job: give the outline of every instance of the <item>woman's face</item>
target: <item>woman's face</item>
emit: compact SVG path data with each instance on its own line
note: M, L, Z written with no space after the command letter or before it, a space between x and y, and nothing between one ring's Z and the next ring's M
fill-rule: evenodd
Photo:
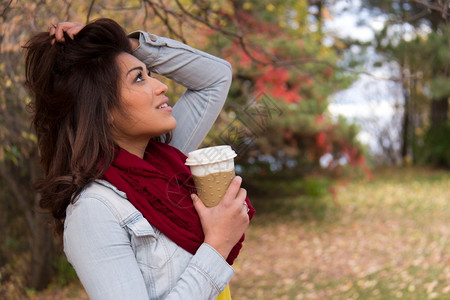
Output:
M176 121L172 114L172 107L168 106L168 98L164 95L167 90L167 86L156 79L150 77L145 65L135 57L127 53L122 53L117 58L119 69L119 85L120 97L124 111L120 111L116 109L111 112L114 127L113 129L115 141L119 146L136 155L142 157L145 149L150 138L160 136L172 130L176 127Z

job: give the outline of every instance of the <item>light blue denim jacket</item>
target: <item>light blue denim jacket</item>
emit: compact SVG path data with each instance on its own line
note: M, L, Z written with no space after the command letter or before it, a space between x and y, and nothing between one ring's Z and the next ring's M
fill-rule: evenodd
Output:
M234 272L219 253L204 242L194 256L175 244L146 220L142 215L127 199L125 194L106 181L98 180L84 189L73 205L68 205L64 229L64 250L69 261L72 265L91 299L134 299L215 299L228 283ZM173 108L173 114L177 121L177 126L173 133L171 145L186 153L197 148L208 132L223 106L231 83L231 67L228 62L173 40L142 32L134 32L130 36L139 37L140 45L132 54L145 63L151 71L166 76L188 88Z

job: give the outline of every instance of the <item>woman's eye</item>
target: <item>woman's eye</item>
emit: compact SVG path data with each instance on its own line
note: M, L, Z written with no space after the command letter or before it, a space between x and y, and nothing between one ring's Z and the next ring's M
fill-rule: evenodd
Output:
M137 82L141 82L144 81L143 75L142 71L141 73L140 71L136 77L135 81Z
M136 77L135 81L138 82L140 82L145 81L144 74L143 76L143 72L139 72L137 76ZM151 77L151 71L148 71L147 73L148 77Z

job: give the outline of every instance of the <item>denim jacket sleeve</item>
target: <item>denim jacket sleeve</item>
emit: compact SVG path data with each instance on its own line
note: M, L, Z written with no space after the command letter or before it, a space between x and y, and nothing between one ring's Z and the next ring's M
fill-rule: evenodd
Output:
M173 138L170 144L186 154L199 146L207 134L220 113L226 99L232 78L231 65L226 61L171 39L140 31L130 34L130 37L139 38L140 46L132 53L135 57L144 62L151 71L169 78L188 88L174 106L173 113L178 125L173 132Z
M153 229L145 219L146 227L142 221L144 217L128 201L124 195L118 196L121 192L100 184L94 183L85 191L81 194L75 203L69 205L65 222L64 237L64 250L69 261L74 267L81 282L92 300L149 299L185 299L189 300L214 299L224 288L234 274L233 270L220 255L213 248L206 244L201 245L195 255L188 254L176 256L181 259L170 261L176 266L168 267L169 262L159 262L161 248L167 248L167 244L159 245L154 236L148 239L144 236L154 234ZM163 282L147 282L149 278L163 278ZM147 272L164 272L163 277ZM138 258L144 255L154 262ZM156 266L161 264L167 267L160 268ZM130 237L130 232L136 235ZM137 222L141 225L136 227Z

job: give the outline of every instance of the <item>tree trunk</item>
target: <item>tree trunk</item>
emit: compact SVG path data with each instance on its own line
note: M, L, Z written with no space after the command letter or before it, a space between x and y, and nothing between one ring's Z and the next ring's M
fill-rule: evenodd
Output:
M35 228L32 232L31 243L31 275L29 285L32 288L36 290L41 290L46 288L50 282L54 274L53 262L55 257L55 244L53 236L53 232L49 224L49 214L42 211L39 206L40 195L36 194L35 195L33 203L34 219ZM31 157L29 161L31 182L35 182L40 176L41 172L39 165L39 161L38 157Z
M449 105L448 96L446 97L442 97L438 99L432 99L430 106L430 123L431 127L437 128L443 125L445 125L448 119ZM431 23L433 32L440 32L440 26L444 20L440 12L436 11L431 11L428 19ZM450 65L448 62L445 64L440 66L436 69L434 68L432 69L433 77L444 77L448 80L450 75L450 71L449 69Z
M25 229L28 234L29 248L31 252L30 276L26 286L36 290L41 290L47 287L51 280L54 273L52 263L55 256L55 244L52 231L48 224L48 214L44 213L39 207L39 196L32 190L30 182L34 182L40 175L40 169L38 165L38 158L33 156L28 158L29 176L25 177L19 175L14 165L5 163L0 164L0 175L7 185L14 196L15 201L14 205L22 212L26 222L27 228Z
M403 79L402 81L402 87L404 99L404 104L403 109L404 107L402 125L401 133L402 131L401 142L401 157L404 163L408 155L410 143L409 142L410 120L410 105L411 107L410 91L407 85Z
M53 233L48 223L49 215L38 210L35 214L35 221L36 227L34 233L36 233L32 236L31 255L31 276L30 278L29 287L38 290L42 290L46 288L50 282L54 274L54 269L52 264L55 256Z
M432 127L439 127L445 124L447 124L446 123L448 119L449 103L447 96L439 99L433 99L431 102L430 123Z

